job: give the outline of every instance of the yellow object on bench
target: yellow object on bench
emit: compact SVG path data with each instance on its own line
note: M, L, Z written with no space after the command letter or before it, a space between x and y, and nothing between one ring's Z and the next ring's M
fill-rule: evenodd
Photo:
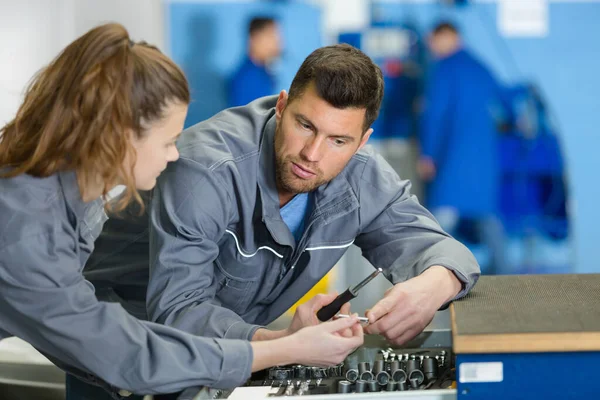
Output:
M300 299L291 307L290 307L286 313L286 315L293 316L298 306L304 303L313 297L318 294L325 294L330 292L330 282L332 282L334 278L335 273L333 270L329 272L318 282Z

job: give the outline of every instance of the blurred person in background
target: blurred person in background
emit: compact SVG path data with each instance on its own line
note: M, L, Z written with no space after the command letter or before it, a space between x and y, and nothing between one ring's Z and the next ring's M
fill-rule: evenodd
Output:
M499 86L489 69L465 48L457 28L452 23L444 22L435 27L429 37L429 47L436 60L426 86L424 106L420 129L421 156L418 162L418 172L422 179L427 182L426 203L444 230L456 236L460 227L468 226L476 241L486 246L490 256L490 261L486 268L482 265L483 272L494 273L504 271L504 235L502 225L497 218L500 181L500 169L498 153L498 135L491 110L500 98Z
M255 99L276 93L275 88L274 78L268 70L269 64L280 56L282 47L279 26L276 20L270 17L255 17L249 22L248 29L247 54L229 82L228 95L228 106L232 107L245 105Z
M203 337L135 318L117 304L99 301L90 282L83 278L83 269L106 220L105 207L118 211L134 203L143 204L139 191L152 189L167 164L179 158L176 142L182 130L190 99L188 83L181 70L155 47L142 42L133 42L125 28L117 23L94 28L70 44L34 78L14 119L0 129L0 325L0 339L15 336L25 340L67 372L67 399L119 399L135 393L146 394L168 393L196 386L231 388L243 384L252 372L271 366L292 363L335 365L363 342L362 330L355 317L300 330L288 337L261 342ZM120 185L124 187L124 193L111 202L109 191Z

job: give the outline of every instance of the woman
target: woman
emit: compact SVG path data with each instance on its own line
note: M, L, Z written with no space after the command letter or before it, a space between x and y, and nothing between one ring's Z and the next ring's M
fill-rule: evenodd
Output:
M190 97L185 77L176 65L152 46L131 41L126 30L118 24L107 24L91 30L65 48L32 82L14 120L1 129L0 148L0 338L14 335L26 340L67 371L106 388L116 399L125 390L141 394L169 393L193 386L234 387L244 382L252 371L279 364L296 363L323 365L338 363L354 348L362 343L362 331L355 318L336 321L303 329L288 337L261 342L196 337L168 327L135 319L117 305L97 301L92 285L83 278L82 270L106 218L104 210L108 192L117 185L125 185L125 191L115 208L122 209L132 201L142 204L138 190L150 190L166 164L179 158L175 143L183 125ZM352 337L344 337L336 332L352 327Z

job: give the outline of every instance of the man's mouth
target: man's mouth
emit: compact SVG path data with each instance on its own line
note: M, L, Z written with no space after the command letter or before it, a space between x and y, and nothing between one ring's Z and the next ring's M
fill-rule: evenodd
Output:
M293 162L292 163L292 170L295 175L302 179L309 179L315 176L317 174L316 173L309 169Z

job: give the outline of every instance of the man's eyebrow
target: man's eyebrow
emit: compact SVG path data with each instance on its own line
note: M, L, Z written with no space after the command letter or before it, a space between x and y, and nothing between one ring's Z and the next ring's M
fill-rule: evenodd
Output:
M294 114L296 118L296 119L300 120L304 123L310 125L312 129L318 132L318 128L304 115L300 113L296 113ZM354 137L350 135L328 135L329 137L337 139L342 139L351 142L355 141Z
M353 136L347 135L331 135L330 137L338 139L343 139L351 142L352 141L356 140L355 139Z
M295 115L296 119L301 120L305 123L311 126L313 129L318 130L315 125L309 118L304 115L299 113L295 113Z

